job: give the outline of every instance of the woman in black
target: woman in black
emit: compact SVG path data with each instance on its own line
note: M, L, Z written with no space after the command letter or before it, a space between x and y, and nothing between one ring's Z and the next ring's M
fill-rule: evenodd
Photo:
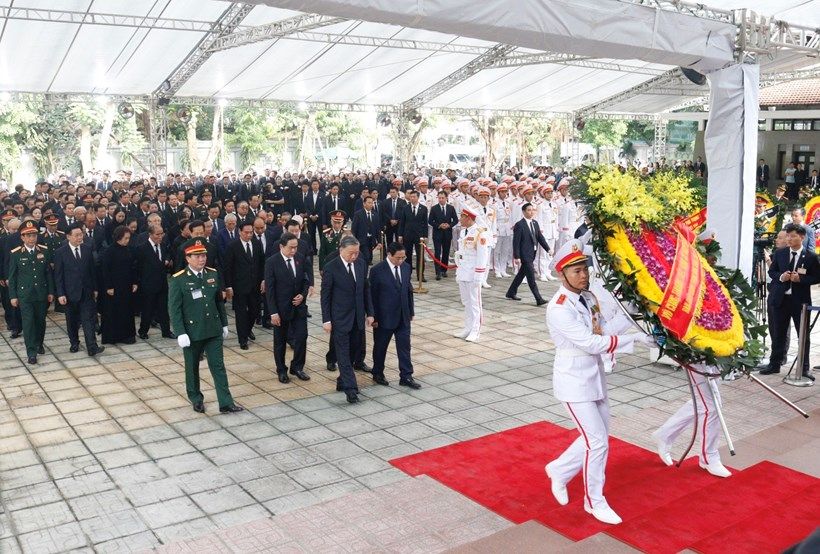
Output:
M127 226L122 225L115 228L112 233L113 243L111 247L105 251L101 264L104 300L101 326L102 332L102 343L107 344L114 344L118 343L131 344L135 342L136 331L133 312L132 297L137 288L136 281L135 260L128 246L131 236L131 232Z

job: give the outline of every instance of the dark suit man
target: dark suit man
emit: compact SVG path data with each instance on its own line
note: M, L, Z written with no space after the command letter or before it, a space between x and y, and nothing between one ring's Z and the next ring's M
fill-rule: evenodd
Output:
M219 248L220 254L224 255L229 245L239 238L239 230L236 222L235 215L227 218L229 222L227 225L233 227L229 230L225 225L217 232L216 236L217 240L216 241Z
M289 383L288 371L304 382L310 379L304 372L306 354L307 328L307 311L306 302L309 286L309 279L306 258L297 252L299 239L291 233L284 233L278 242L279 252L269 257L265 264L265 283L267 302L270 313L270 322L273 326L273 350L276 369L280 382ZM286 347L289 342L295 351L289 369L285 362Z
M388 246L386 259L371 268L369 281L374 315L373 332L374 338L372 375L376 383L387 386L388 382L384 375L384 363L390 339L394 336L399 363L400 385L416 389L421 386L413 380L413 367L411 359L411 323L414 316L414 305L413 290L410 283L411 273L410 267L405 263L406 255L404 246L394 242Z
M149 236L145 243L136 248L136 263L138 275L138 287L141 315L138 336L144 340L148 338L148 332L153 321L157 321L160 326L163 338L176 338L171 331L168 310L168 272L172 267L171 253L163 241L165 233L161 225L152 223L149 228Z
M397 240L399 235L399 219L403 209L406 204L405 200L398 197L398 189L392 187L386 200L382 201L380 210L382 215L382 227L385 233L385 242L388 244Z
M429 224L433 230L434 255L444 264L448 264L450 248L452 240L453 227L458 223L458 218L454 207L447 203L447 196L445 192L438 192L438 203L431 207L428 219ZM447 270L435 264L436 279L439 280L447 275Z
M757 167L756 172L757 183L760 188L765 191L768 187L770 176L770 169L768 164L766 164L764 159L760 159Z
M810 286L820 282L820 265L814 252L803 247L803 241L805 237L805 228L791 222L784 229L787 233L788 247L776 250L772 256L772 261L768 273L771 279L768 301L770 305L770 324L772 331L772 347L769 365L759 372L763 375L779 373L781 364L784 358L785 343L791 318L799 334L799 323L803 304L812 304ZM804 356L802 374L813 381L814 377L810 375L808 356ZM809 348L809 337L806 337L806 353Z
M351 230L354 236L359 240L361 247L361 254L369 266L372 264L373 255L373 251L379 244L381 224L378 217L373 209L374 201L371 197L364 198L363 208L355 213L353 218Z
M320 190L320 184L318 180L314 179L311 184L311 188L304 200L304 206L306 217L308 239L314 254L318 253L317 238L317 232L321 232L322 221L324 192Z
M524 217L513 226L513 259L520 262L520 266L506 294L507 299L520 300L517 294L518 288L525 277L538 306L548 303L540 294L534 274L534 264L536 249L539 243L545 252L550 252L550 248L542 234L538 223L533 217L535 210L534 206L527 202L521 207Z
M372 324L373 312L367 276L367 265L359 255L359 244L355 237L347 236L341 239L338 257L326 263L323 272L323 279L321 291L321 304L323 327L326 332L331 333L331 338L334 344L340 374L337 380L337 391L344 391L349 403L358 403L358 387L351 360L355 360L360 349L361 335L366 325Z
M347 204L344 197L340 194L340 189L338 184L334 184L331 188L329 194L325 196L322 202L322 213L321 222L322 228L326 228L330 226L330 213L337 210L341 210L348 214L350 213L347 208Z
M264 257L260 243L253 238L253 226L249 223L244 223L240 230L240 238L229 245L225 254L224 272L227 292L232 301L235 314L237 332L240 348L244 350L248 349L248 340L256 340L252 330L253 325L258 317L261 298L260 294L264 291Z
M416 264L420 263L420 255L421 249L419 246L419 240L428 236L428 212L426 207L418 202L419 198L419 192L414 190L408 192L409 203L404 206L401 212L398 231L399 235L399 240L405 247L407 251L407 262L412 270L414 266L413 261L414 253L416 257Z
M79 327L82 326L87 353L91 356L103 351L104 347L98 346L95 333L96 321L96 301L98 294L96 271L91 248L83 242L83 230L78 223L69 228L68 243L57 249L54 256L55 290L58 302L65 307L67 329L71 353L79 351Z

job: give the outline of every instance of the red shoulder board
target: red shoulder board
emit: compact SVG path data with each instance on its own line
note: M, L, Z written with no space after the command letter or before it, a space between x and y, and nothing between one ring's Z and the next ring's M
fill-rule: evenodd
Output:
M566 298L566 296L562 294L563 295L560 295L556 302L556 304L561 305L565 302Z

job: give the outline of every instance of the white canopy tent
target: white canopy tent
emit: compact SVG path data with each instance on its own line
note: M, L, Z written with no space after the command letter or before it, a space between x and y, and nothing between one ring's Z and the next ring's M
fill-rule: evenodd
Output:
M754 155L752 125L756 120L758 67L764 84L820 74L820 8L818 0L726 0L719 9L667 0L438 0L253 0L253 4L207 0L63 0L58 6L43 0L0 0L0 91L46 94L60 100L92 93L155 106L168 101L199 103L230 99L261 106L300 102L340 110L391 110L402 116L410 110L511 115L550 113L580 118L595 114L656 114L704 100L709 89L684 79L677 67L686 66L711 74L712 92L707 157L719 146L724 156L708 161L713 182L720 175L720 188L710 191L709 204L711 213L737 214L737 218L723 217L714 225L725 246L725 264L746 268L751 258L739 237L751 235ZM164 167L165 125L159 110L152 110L151 140L156 170ZM787 23L740 8L746 7L802 24ZM731 152L715 137L746 137L732 142Z

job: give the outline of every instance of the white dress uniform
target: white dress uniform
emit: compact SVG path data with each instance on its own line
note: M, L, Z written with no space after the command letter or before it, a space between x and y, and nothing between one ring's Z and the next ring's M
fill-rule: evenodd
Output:
M507 268L512 262L513 247L512 249L513 234L511 222L512 208L512 202L508 199L496 199L494 207L496 214L496 222L497 234L496 243L494 251L494 265L497 278L509 276L506 273Z
M710 390L709 378L696 372L691 372L695 388L695 396L697 403L698 428L701 436L698 451L699 462L700 466L716 476L727 477L732 474L723 467L718 449L719 437L721 430L715 399L721 403L718 387L719 379L712 378L715 388L714 398ZM670 449L676 438L686 429L691 429L695 418L691 397L656 431L652 435L658 443L658 449L662 459L668 465L672 464ZM693 368L701 372L719 375L719 371L716 367L703 364L693 364Z
M552 203L549 199L544 198L540 204L536 216L541 232L550 248L550 252L547 252L539 246L536 259L537 264L536 267L542 279L546 280L550 279L550 271L549 267L552 260L552 255L555 251L557 237L558 233L557 216L556 211Z
M576 294L562 285L549 303L546 315L548 329L556 348L553 370L553 389L555 397L563 402L580 435L559 457L548 464L546 470L555 487L563 487L582 470L584 481L584 509L597 518L609 523L619 523L620 519L609 507L603 493L606 460L608 452L609 408L604 371L603 357L615 353L632 353L635 341L648 345L647 334L622 334L633 325L626 316L620 314L608 321L603 317L596 297L587 290ZM557 274L563 267L586 261L581 242L573 239L556 253L554 265Z
M561 195L558 200L558 223L559 233L555 248L559 248L569 240L573 238L574 233L577 227L577 208L574 200L569 197L565 197Z
M464 326L461 332L454 335L459 338L463 338L471 342L475 342L479 340L482 321L482 310L481 301L482 281L486 273L489 259L489 238L480 229L477 223L473 223L470 227L462 229L458 240L459 248L455 257L457 266L456 275L465 316ZM475 213L463 208L463 211L475 217Z
M488 239L489 249L487 268L482 280L482 286L485 288L491 288L487 281L493 261L493 252L496 244L497 234L496 216L495 211L489 204L485 206L478 205L477 209L479 216L477 223L484 232L484 236Z

